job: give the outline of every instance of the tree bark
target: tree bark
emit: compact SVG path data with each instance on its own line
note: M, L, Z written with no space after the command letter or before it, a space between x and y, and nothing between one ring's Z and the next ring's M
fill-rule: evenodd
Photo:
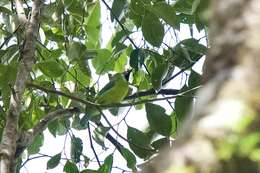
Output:
M259 133L260 127L259 109L260 101L260 58L258 57L260 54L260 0L213 0L211 3L210 37L212 41L210 50L204 66L204 74L205 86L199 91L195 111L195 116L186 120L179 136L171 151L165 151L156 158L145 168L143 172L148 173L182 172L179 170L195 173L205 173L242 172L246 173L251 172L259 172L259 165L249 157L249 153L245 153L240 150L235 151L224 147L231 146L241 148L240 143L249 133ZM221 153L224 150L230 154L227 155Z
M24 42L21 54L21 60L16 80L14 86L12 90L9 108L6 119L6 123L2 137L2 140L0 146L0 173L10 173L15 171L15 159L14 157L17 145L17 140L19 137L18 126L18 122L21 111L21 103L23 94L26 86L26 82L28 78L31 71L32 67L35 62L35 41L37 36L39 24L39 19L41 3L41 0L34 0L32 6L31 17L25 21L26 17L20 1L16 0L15 3L18 16L21 25L25 24L25 35Z

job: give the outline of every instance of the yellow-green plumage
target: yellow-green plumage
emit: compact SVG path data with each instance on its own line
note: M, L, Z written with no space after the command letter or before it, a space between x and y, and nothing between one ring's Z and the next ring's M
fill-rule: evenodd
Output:
M127 94L129 89L129 87L128 83L122 74L116 74L107 85L105 85L97 95L96 98L96 102L100 104L107 104L118 103L122 101Z

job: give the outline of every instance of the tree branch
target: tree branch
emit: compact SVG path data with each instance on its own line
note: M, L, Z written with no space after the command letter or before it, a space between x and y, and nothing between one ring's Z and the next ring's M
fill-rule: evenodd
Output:
M91 132L89 122L88 120L88 132L89 136L90 146L93 152L99 166L100 168L101 166L101 164L95 149L93 144Z
M15 0L15 4L16 10L20 24L24 24L27 23L27 19L23 6L22 2L19 0Z
M96 108L104 108L122 107L126 107L141 104L150 102L163 101L161 100L173 99L179 97L193 97L195 96L183 95L185 94L200 88L201 86L196 87L186 91L172 96L161 98L150 99L146 99L134 102L126 103L117 103L102 105L88 101L72 95L59 91L50 89L28 82L27 85L29 87L38 89L47 93L52 93L66 97L71 99ZM161 95L163 91L167 96L167 92L169 95L172 91L172 93L177 92L177 90L162 90ZM136 94L135 96L131 96L133 97L137 97ZM148 94L146 93L141 93L144 94ZM149 92L151 92L150 90Z
M51 112L46 115L31 129L27 131L20 134L20 137L17 143L16 154L15 152L16 157L20 156L26 147L27 147L32 144L36 136L41 132L43 132L47 125L51 122L58 118L65 117L65 116L70 117L75 113L79 112L80 111L76 108L69 108L67 109L61 109Z
M103 112L100 108L97 108L101 115L112 130L113 131L122 139L130 144L131 144L141 149L143 149L147 151L156 152L156 150L154 149L139 145L135 143L132 143L134 142L128 140L119 133L112 125L107 118Z
M116 148L122 156L124 156L122 151L123 145L116 140L110 133L107 133L106 137Z
M45 129L46 125L47 125L51 122L58 118L65 117L65 116L70 117L75 113L79 112L78 108L70 108L66 109L60 109L53 112L51 112L44 116L44 118L42 119L33 127L32 132L33 137L34 137Z
M178 94L179 90L175 89L162 89L158 92L157 93L154 89L150 89L150 90L138 92L126 97L125 96L125 100L133 99L142 97L146 96L155 95L174 95Z
M70 94L65 93L60 91L46 88L30 82L25 83L27 84L27 87L34 88L38 89L39 90L43 91L47 93L52 93L62 96L66 97L79 102L83 103L83 104L96 107L96 106L100 106L101 105L85 100L80 98L72 95Z

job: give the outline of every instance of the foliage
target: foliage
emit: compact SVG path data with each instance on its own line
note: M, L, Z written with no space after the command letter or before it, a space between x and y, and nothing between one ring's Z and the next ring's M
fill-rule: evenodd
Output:
M161 0L114 0L111 5L103 1L58 0L45 2L42 7L41 20L36 45L36 61L30 76L30 81L34 86L28 85L23 95L22 112L19 121L19 131L26 131L31 129L49 113L59 109L71 108L76 107L80 112L73 115L61 117L48 122L47 128L54 137L61 135L69 135L71 142L70 158L63 159L63 154L59 153L51 157L47 163L47 169L52 169L64 162L64 173L85 172L110 173L113 168L113 154L107 156L98 169L92 171L86 163L84 170L80 170L80 163L89 161L84 152L83 139L74 136L71 129L80 130L90 130L89 136L91 136L90 124L96 127L92 135L95 143L105 149L104 140L109 140L117 149L125 160L129 169L136 170L138 162L137 157L147 160L159 151L161 147L170 144L172 138L174 138L183 119L187 115L188 106L193 102L194 88L201 86L201 76L191 68L207 53L207 46L203 45L200 39L193 38L193 30L207 31L207 24L204 13L207 8L207 0L180 0L172 2ZM14 9L9 1L1 1L0 11L1 17L0 38L1 42L0 51L0 128L1 135L4 129L5 115L9 108L10 98L19 65L22 57L21 47L23 46L24 26L19 23ZM133 127L128 126L126 138L117 132L113 139L121 138L129 144L129 148L108 138L109 131L115 131L105 110L108 109L113 115L118 116L122 115L122 107L131 106L135 105L135 109L145 109L148 122L147 130L142 131ZM111 20L115 26L115 32L106 47L102 46L101 31L102 27L101 18L101 4L108 7ZM28 155L37 154L44 141L44 135L40 132L35 138L33 143L27 149ZM177 97L176 92L171 93L172 86L167 84L180 76L188 73L187 81L182 82ZM170 35L174 33L182 33L182 26L189 27L191 37L172 44L173 40L179 40ZM173 108L168 110L155 102L159 98L169 104ZM23 1L27 2L24 6L26 13L29 14L31 1ZM134 38L136 33L141 33L140 40ZM105 87L100 90L98 85L102 85L108 80ZM160 94L161 89L168 91ZM108 127L102 125L105 120ZM166 97L173 94L171 98Z

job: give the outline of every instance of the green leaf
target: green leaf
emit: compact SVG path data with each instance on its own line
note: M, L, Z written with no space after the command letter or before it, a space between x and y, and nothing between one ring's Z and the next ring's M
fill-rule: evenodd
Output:
M142 24L142 29L143 35L146 41L147 41L152 45L156 47L159 47L161 44L163 40L164 36L164 27L157 16L156 17L153 13L147 12L146 13L143 19Z
M13 85L15 81L16 77L18 64L17 63L6 65L3 64L0 64L0 89L2 89L6 87L7 87L11 88L10 87L9 85Z
M192 13L195 13L196 12L198 7L199 7L201 0L194 0L192 5ZM202 0L203 1L203 0ZM205 0L204 1L205 1Z
M12 45L5 49L5 52L0 58L1 61L4 62L10 61L14 59L18 58L19 52L19 46L15 44L13 45Z
M83 130L87 128L88 128L88 126L87 121L88 121L86 117L87 116L83 116L81 119L79 116L80 115L77 115L73 117L72 126L74 129L79 130Z
M60 96L60 101L62 102L60 102L63 107L67 107L69 102L69 98L68 98L64 96ZM67 87L63 86L62 85L61 90L63 93L70 94L70 91Z
M74 66L69 69L69 73L67 73L66 78L69 81L76 82L74 83L80 82L80 84L85 86L89 86L91 80L90 75L86 73L86 71L84 72L80 69L82 69L78 64ZM84 63L81 64L82 66L86 63L82 64Z
M50 157L52 158L48 160L47 165L47 169L52 169L56 167L60 162L61 158L61 153L59 153L57 154L52 157Z
M69 43L68 46L68 51L67 49L66 53L69 59L73 61L74 60L76 60L81 59L85 57L87 59L88 59L87 55L86 48L82 43L73 41Z
M73 163L69 161L68 160L64 166L63 171L66 173L79 173L79 171L76 165Z
M159 90L162 86L163 79L164 79L168 71L168 63L162 63L164 64L160 64L153 69L151 76L151 81L154 89Z
M193 99L191 95L192 93L188 92L190 93L184 94L184 96L177 97L175 101L175 110L177 117L179 121L183 121L186 117L190 110L191 106L193 102ZM187 86L184 86L181 90L180 92L182 92L186 90L187 90Z
M55 137L56 137L57 130L58 126L58 120L53 120L55 121L51 121L48 125L48 129L51 134Z
M178 125L179 121L178 123L178 119L175 111L173 111L170 116L171 117L172 125L171 136L175 138L177 134L179 128Z
M118 73L123 73L125 70L126 64L127 66L128 57L126 53L124 51L117 59L115 62L115 66L114 70Z
M144 14L145 12L145 10L144 5L149 4L150 4L151 0L141 0L143 1L139 0L131 0L130 6L131 10L132 11L134 11L132 12L139 15L139 16Z
M98 1L96 1L93 6L92 6L88 9L89 15L85 23L84 24L87 36L86 42L86 46L88 49L92 49L99 48L100 44L100 34L101 22L100 24L101 13L100 2Z
M174 5L175 10L182 13L190 15L192 15L194 11L193 10L193 4L194 0L177 0L177 1Z
M31 119L32 125L34 125L40 121L43 117L45 114L45 113L42 109L41 110L35 102L37 101L35 100L32 101L33 107L32 113L31 115Z
M191 74L189 75L188 86L190 89L191 89L195 87L200 86L202 82L202 76L200 74L193 70L191 70Z
M132 127L128 126L127 135L127 139L132 143L129 143L130 148L131 148L136 155L141 158L145 158L149 157L152 153L150 145L150 141L148 137L141 131Z
M29 146L27 150L28 150L29 155L38 153L40 151L40 147L42 146L44 141L44 137L42 133L40 133L40 134L36 136L33 143Z
M120 18L119 18L121 14L122 13L125 6L127 2L126 0L114 0L112 6L111 10L112 8L112 10L110 14L112 15L110 15L111 17L111 21L114 21L114 18L118 18L120 21Z
M110 156L107 156L105 160L103 165L99 168L98 173L111 173L113 164L113 155L108 155Z
M70 151L71 157L73 161L73 162L78 163L80 161L80 157L82 153L83 148L83 144L81 139L77 137L75 137L73 136L71 140L71 149Z
M11 1L5 0L1 0L0 3L1 6L3 6L9 3Z
M128 47L126 45L122 43L118 43L113 49L113 53L112 53L115 58L116 58L123 53L121 52L125 52L123 51Z
M119 109L121 108L115 107L114 108L110 108L109 111L112 115L117 116L119 115Z
M51 30L45 30L45 34L48 39L49 40L57 42L65 42L64 36L60 33L55 33Z
M115 47L119 42L120 44L122 40L126 38L126 36L130 34L131 32L123 30L122 31L116 32L116 33L112 40L111 45L113 47Z
M169 139L165 138L160 138L162 139L159 139L153 142L151 145L153 147L157 150L165 148L166 145L169 145Z
M96 111L98 110L92 107L88 107L85 113L86 113L87 120L88 119L91 121L96 122L100 122L101 117L100 112Z
M160 18L162 18L166 23L170 25L174 28L179 30L180 28L180 21L175 12L174 8L164 2L159 2L155 4L149 9Z
M101 127L97 127L94 131L94 135L93 138L98 144L104 148L105 148L104 140L106 135L107 135L108 132L110 128L106 127L99 126Z
M109 50L105 49L99 49L97 52L97 58L96 56L93 60L92 58L92 64L96 70L96 73L99 74L103 74L114 69L114 62L112 58L111 59L112 54Z
M107 104L118 103L122 101L128 93L129 87L128 83L123 75L119 73L115 74L109 83L105 85L97 95L96 100L97 103L102 104Z
M7 110L9 107L10 100L11 90L9 86L8 86L4 86L6 87L2 88L1 93L1 95L3 99L4 106Z
M186 39L177 44L173 49L173 64L177 66L182 69L184 69L188 67L193 63L197 62L201 57L207 53L207 48L203 45L199 43L199 41L193 38L189 39Z
M121 148L122 153L124 158L126 159L127 163L127 167L133 170L136 170L136 158L134 154L126 148Z
M64 72L64 69L62 65L53 60L46 60L48 61L41 62L36 64L36 66L40 69L42 73L51 78L56 78L62 76Z
M0 12L10 15L12 15L12 11L9 10L9 9L2 6L0 6Z
M4 107L8 108L9 107L11 91L10 85L13 86L16 79L16 76L18 68L18 64L16 61L15 63L9 64L8 65L0 64L0 84L1 94L4 105Z
M260 134L258 132L254 132L250 134L249 134L243 138L239 141L239 151L243 156L247 156L248 155L253 151L258 148L259 148L258 146L260 143Z
M91 76L91 70L89 65L89 61L85 59L81 59L77 61L78 68L79 68L81 72L82 70L82 73L86 75L90 78ZM89 55L90 54L91 54L89 50L88 53L85 53ZM95 52L92 53L95 54L96 54L96 50Z
M144 55L141 49L136 49L132 51L130 55L130 66L136 70L137 72L144 62Z
M131 8L131 11L129 13L129 19L131 19L137 28L140 28L142 24L143 16L136 14Z
M172 126L172 122L170 116L169 116L165 113L165 109L158 105L157 105L150 103L146 103L145 107L146 109L146 113L149 124L151 128L152 129L156 131L156 132L165 136L169 136L171 132Z
M59 119L58 122L56 132L57 135L65 135L68 131L68 130L70 127L70 120L66 118L61 118L63 119Z
M51 3L51 2L47 5L48 4L43 4L43 6L41 12L42 15L41 20L44 23L48 23L48 25L55 27L59 27L60 25L61 20L61 16L64 11L64 7L62 3Z
M82 5L82 2L77 0L69 0L70 1L64 4L67 4L67 8L65 8L69 11L71 15L82 16L82 15L85 11L84 12L84 7L87 5ZM65 0L67 1L69 1L67 0Z

